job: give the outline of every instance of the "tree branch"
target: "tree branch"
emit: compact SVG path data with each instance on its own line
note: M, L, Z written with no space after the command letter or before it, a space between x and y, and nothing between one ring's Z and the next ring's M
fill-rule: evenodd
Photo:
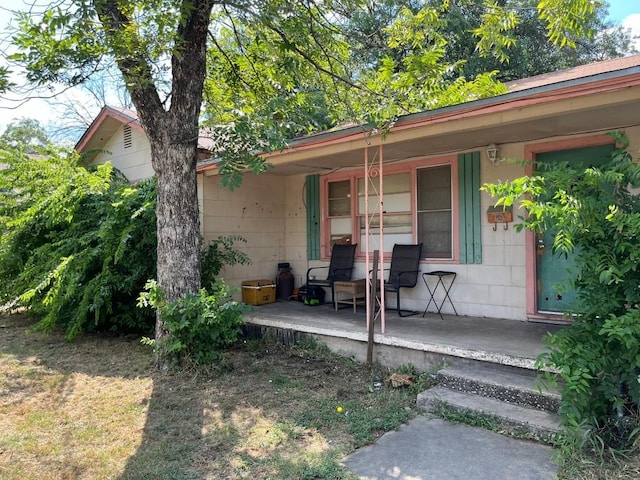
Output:
M220 53L225 59L233 72L233 73L238 80L249 89L253 88L243 77L238 69L236 65L219 43L213 34L209 32L209 37L213 44Z
M321 65L307 53L301 49L293 42L289 38L282 30L269 22L264 25L273 31L288 45L297 53L301 56L317 69L332 78L334 78L351 87L360 91L368 91L366 88L353 82L353 81L335 73Z
M142 46L139 38L135 35L131 35L126 39L134 44L125 42L124 33L132 24L131 20L119 9L119 3L115 0L93 0L96 11L105 31L105 35L113 52L126 84L143 126L149 125L158 121L166 115L154 81L150 64L147 60L146 52ZM148 134L157 134L156 129L152 129Z
M196 2L183 0L181 6L179 19L176 31L175 45L171 60L173 78L171 111L172 115L177 114L181 122L184 122L184 114L198 121L201 105L204 80L206 75L206 47L212 10L215 0L200 0Z

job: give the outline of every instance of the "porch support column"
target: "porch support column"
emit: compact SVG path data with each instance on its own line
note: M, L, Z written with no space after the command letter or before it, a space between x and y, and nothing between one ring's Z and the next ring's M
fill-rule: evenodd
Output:
M365 186L364 196L365 204L365 253L367 276L367 327L370 327L369 323L375 313L371 311L371 305L374 305L370 298L371 289L369 272L371 267L371 257L372 251L370 239L371 239L371 223L375 215L370 213L369 192L370 183L372 178L378 177L378 186L377 190L378 198L378 222L379 227L378 248L380 255L378 278L380 283L378 289L380 293L379 306L380 306L379 313L381 321L381 332L385 334L385 307L384 284L384 245L383 222L383 148L381 144L378 148L378 166L375 165L375 158L370 161L369 156L369 148L368 143L365 147L365 155L364 162L365 170L364 174Z
M371 254L369 238L370 226L368 207L369 203L368 199L369 189L368 166L369 162L369 147L367 143L364 150L364 188L365 216L366 220L365 225L365 256L366 291L366 314L367 330L373 328L374 323L373 315L375 311L375 307L373 302L371 299L371 284L372 278L369 273L371 269ZM360 225L356 226L360 231Z

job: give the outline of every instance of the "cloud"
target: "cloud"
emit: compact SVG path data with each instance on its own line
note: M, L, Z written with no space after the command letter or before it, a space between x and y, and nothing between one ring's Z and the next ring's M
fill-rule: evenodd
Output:
M632 34L635 38L635 44L636 48L640 50L640 13L635 13L628 16L622 20L621 24L623 27L631 30Z

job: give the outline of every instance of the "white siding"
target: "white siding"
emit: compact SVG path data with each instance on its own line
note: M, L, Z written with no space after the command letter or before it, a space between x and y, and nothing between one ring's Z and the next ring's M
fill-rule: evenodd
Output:
M124 148L123 127L119 127L115 135L109 139L102 152L99 152L92 163L99 164L109 162L126 176L129 181L133 182L152 177L154 174L151 162L151 157L150 146L146 136L142 131L132 128L132 145L128 148Z

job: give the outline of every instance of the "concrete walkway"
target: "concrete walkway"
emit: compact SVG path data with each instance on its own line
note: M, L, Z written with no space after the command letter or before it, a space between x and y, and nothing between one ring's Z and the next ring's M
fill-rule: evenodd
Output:
M445 422L425 414L416 418L396 431L387 433L375 444L356 451L346 461L347 468L364 479L375 480L550 480L556 477L557 465L551 460L552 452L549 446L528 441L514 439L479 428ZM374 354L377 361L388 366L412 364L425 372L447 361L451 363L477 361L528 369L534 369L535 358L545 350L541 338L548 332L557 332L563 326L498 319L445 315L443 320L436 314L401 318L388 311L385 334L376 326ZM336 312L331 306L308 307L299 302L278 302L257 307L248 317L248 323L261 327L313 334L332 349L360 360L366 359L366 317L362 308L355 315L349 307Z
M552 452L550 447L539 443L511 438L479 428L450 423L430 416L419 416L397 430L384 435L373 445L362 448L349 456L346 462L347 468L364 479L373 480L550 480L556 477L557 465L551 460Z

